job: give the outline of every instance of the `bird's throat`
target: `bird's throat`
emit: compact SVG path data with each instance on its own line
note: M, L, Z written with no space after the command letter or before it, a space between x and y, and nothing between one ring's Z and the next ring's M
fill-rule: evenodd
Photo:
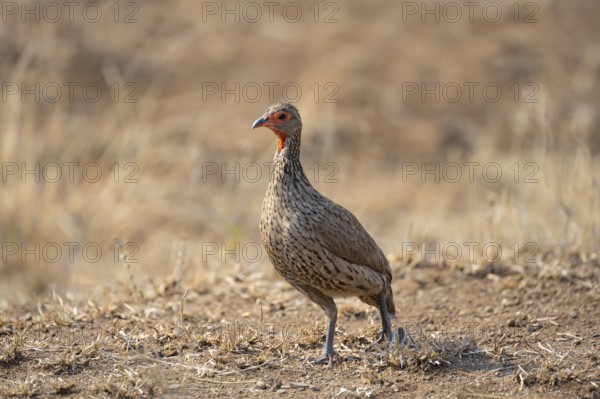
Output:
M273 129L273 132L277 135L278 139L278 147L277 152L279 153L283 149L285 142L286 137L285 133L275 129Z

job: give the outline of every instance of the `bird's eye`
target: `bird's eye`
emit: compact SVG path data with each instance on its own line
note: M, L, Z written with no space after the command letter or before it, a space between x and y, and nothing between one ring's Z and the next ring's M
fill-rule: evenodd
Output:
M279 115L278 119L280 120L284 120L286 117L287 116L283 113Z

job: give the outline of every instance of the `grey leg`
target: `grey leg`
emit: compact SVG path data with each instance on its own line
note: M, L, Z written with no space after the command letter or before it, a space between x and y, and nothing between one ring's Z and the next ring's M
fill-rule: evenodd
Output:
M387 312L387 308L385 302L385 297L382 291L377 297L377 302L378 308L380 312L382 325L382 333L378 341L380 341L383 337L383 335L387 336L388 344L391 344L393 337L390 318Z
M329 367L333 367L333 358L337 353L334 351L333 346L334 337L336 321L336 317L328 321L326 340L323 352L323 356L317 359L313 358L309 358L309 361L313 364L323 364L328 363Z
M336 354L333 348L334 337L337 318L337 308L335 303L332 298L324 294L318 290L312 287L304 285L295 287L305 294L310 299L321 307L325 313L328 319L328 322L326 340L322 357L317 359L313 358L307 359L313 364L323 364L328 363L331 368L333 365L333 359Z

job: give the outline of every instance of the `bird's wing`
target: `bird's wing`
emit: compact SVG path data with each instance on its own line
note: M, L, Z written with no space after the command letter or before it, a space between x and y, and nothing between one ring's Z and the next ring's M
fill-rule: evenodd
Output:
M341 206L327 200L323 210L323 218L315 226L315 233L320 242L322 243L336 256L354 264L366 266L382 274L386 275L391 279L391 270L388 262L385 256L379 247L353 214Z

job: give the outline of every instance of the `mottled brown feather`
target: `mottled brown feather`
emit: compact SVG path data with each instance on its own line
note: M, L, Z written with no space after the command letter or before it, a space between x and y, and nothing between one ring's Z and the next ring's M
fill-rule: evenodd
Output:
M320 194L307 179L300 162L301 120L297 110L292 104L277 104L270 107L256 123L272 128L281 142L275 155L269 183L263 205L260 224L261 238L271 262L284 279L324 309L329 316L336 314L333 297L354 296L371 305L377 306L377 296L383 293L387 312L391 315L396 314L391 287L392 274L387 260L382 251L353 214Z
M327 247L333 254L351 263L366 266L380 273L392 278L391 269L385 255L355 216L342 206L329 201L321 210L324 214L322 221L315 226L315 234Z

